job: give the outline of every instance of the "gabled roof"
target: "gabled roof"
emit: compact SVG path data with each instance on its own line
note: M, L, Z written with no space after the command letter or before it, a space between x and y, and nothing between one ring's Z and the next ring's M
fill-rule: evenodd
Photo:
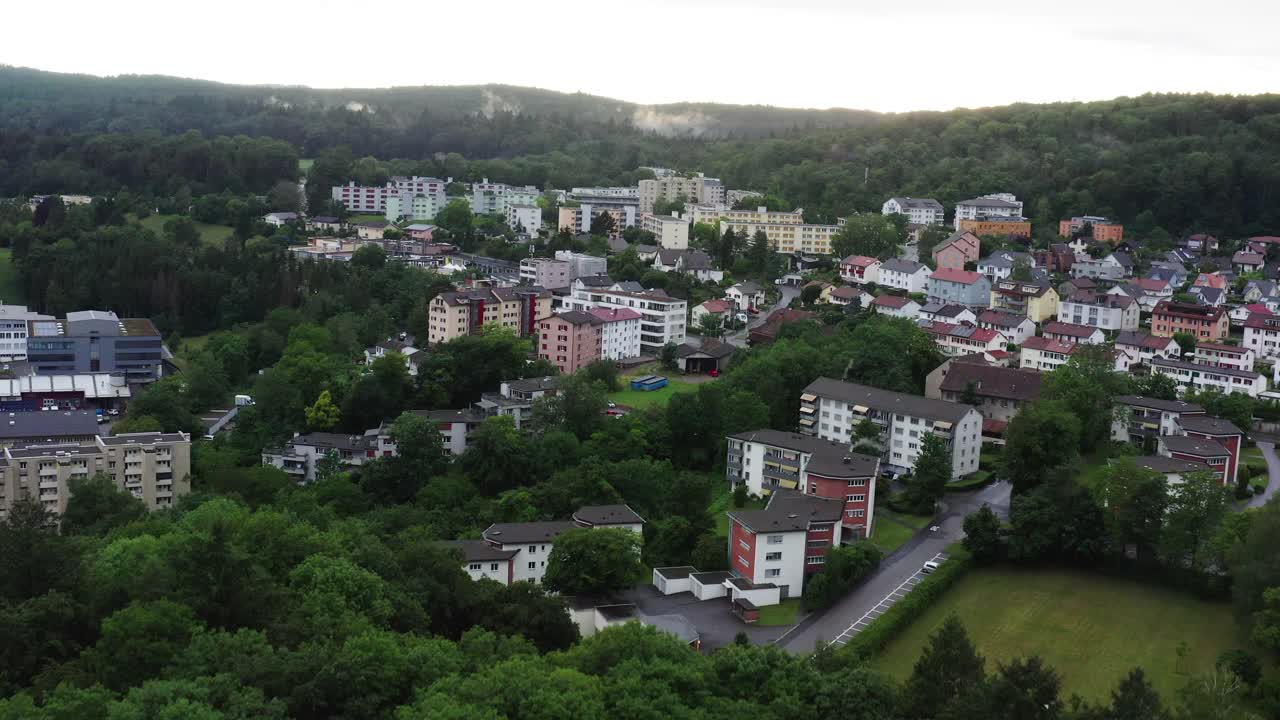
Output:
M953 234L935 246L932 252L935 254L952 245L961 245L966 247L975 249L980 247L980 239L973 233L969 231L958 231Z
M584 506L578 509L572 516L573 520L593 526L622 525L642 524L646 522L626 504L616 504L612 505Z
M878 296L872 301L872 305L897 309L901 309L914 301L907 297L885 294Z
M881 261L872 257L857 255L850 255L842 260L841 264L864 268L879 264L881 264Z
M1244 251L1238 251L1233 255L1232 260L1233 264L1256 265L1264 265L1265 259L1263 255L1256 253Z
M483 540L456 540L446 542L447 545L459 548L462 552L464 561L468 563L487 562L503 562L508 561L520 551L518 550L502 550Z
M598 307L587 311L592 315L606 323L641 319L642 315L636 311L628 308L602 307ZM717 301L726 303L728 301Z
M941 268L934 271L930 278L931 281L952 282L967 285L972 285L984 279L984 276L977 272L968 271L952 268Z
M1170 452L1210 458L1228 456L1229 452L1222 444L1210 439L1174 435L1176 436L1164 436L1159 439Z
M1149 277L1147 278L1138 278L1131 280L1129 284L1137 287L1147 292L1159 292L1168 289L1170 285L1168 280Z
M993 284L993 291L1002 295L1016 295L1030 297L1041 297L1048 293L1053 287L1045 280L1022 281L1007 279L1002 279Z
M551 542L560 534L576 528L576 524L570 521L544 521L542 522L508 523L494 523L484 530L483 535L486 541L501 544L526 544Z
M879 411L906 414L936 420L955 422L961 420L972 408L954 403L926 398L921 396L895 392L823 377L816 380L805 388L804 394L810 394L842 401L852 405L862 405Z
M1199 414L1204 412L1203 408L1198 405L1178 400L1167 400L1134 395L1123 395L1115 397L1115 402L1122 405L1157 410L1164 412L1176 413Z
M840 286L831 290L831 296L836 298L847 299L854 299L866 293L861 288L846 286Z
M847 443L825 440L814 436L770 429L761 429L729 435L733 439L763 444L809 454L807 470L816 474L832 478L848 478L869 477L875 473L879 462L878 458L851 451Z
M688 343L684 343L677 347L676 358L685 358L695 355L705 355L711 358L720 359L732 355L736 350L736 346L709 338L704 338L701 346L695 346Z
M1189 415L1178 418L1178 423L1186 432L1215 436L1238 435L1246 434L1229 420L1222 418L1205 415Z
M1037 399L1040 395L1041 385L1044 375L1033 370L967 363L956 363L952 362L939 389L949 392L964 393L971 383L977 396L1018 401L1028 401Z
M1000 310L987 310L977 317L979 324L988 324L998 328L1014 329L1025 323L1031 321L1027 317Z
M1169 347L1170 343L1176 344L1172 337L1157 337L1141 331L1121 331L1117 336L1115 344L1119 346L1130 346L1150 350L1162 350Z
M1043 328L1043 332L1047 335L1051 334L1077 338L1088 338L1102 331L1100 328L1090 326L1080 325L1055 321L1051 321L1044 324Z
M770 497L768 505L762 510L729 512L730 519L757 533L806 531L812 523L835 523L841 520L843 513L843 501L800 494L793 491L777 490Z
M908 261L898 258L893 258L882 263L880 268L882 273L888 271L905 273L906 274L913 274L920 271L921 269L928 270L928 266L921 263Z
M908 209L930 209L942 211L944 207L936 199L929 198L895 197L891 199L895 201L902 207Z
M1078 346L1075 342L1065 342L1045 337L1037 336L1032 336L1022 343L1022 349L1030 349L1045 352L1050 352L1068 355L1074 353Z
M929 315L936 317L955 319L966 313L973 313L970 309L963 305L953 304L927 303L921 310L922 314Z
M761 286L753 281L745 281L734 284L730 289L735 289L745 295L755 294L761 292Z

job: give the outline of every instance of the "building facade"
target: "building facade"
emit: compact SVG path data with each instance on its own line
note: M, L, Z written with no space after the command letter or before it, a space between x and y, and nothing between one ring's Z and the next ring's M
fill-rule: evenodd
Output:
M387 200L394 196L400 199L402 212L404 207L404 198L402 193L407 193L411 199L415 195L432 196L444 196L447 181L435 178L414 176L409 178L401 177L394 178L383 186L357 186L353 180L346 185L333 186L331 196L333 200L342 203L351 213L382 214L387 213Z
M28 323L27 360L36 374L61 374L106 372L123 374L129 382L146 383L162 377L166 354L160 333L148 318L118 318L114 312L92 311L68 312L65 320L33 320Z
M1023 213L1023 203L1010 193L995 193L955 203L954 230L966 230L961 224L965 221L994 220L1022 219Z
M1167 301L1157 304L1153 311L1151 323L1151 334L1160 337L1171 337L1180 332L1188 333L1199 340L1217 341L1226 338L1229 332L1229 316L1223 308L1208 307L1194 304Z
M1138 329L1140 310L1138 302L1129 296L1086 291L1078 291L1059 304L1058 319L1063 322L1094 327L1113 332Z
M936 199L927 198L893 197L886 201L882 206L882 214L886 215L897 214L902 214L907 216L911 224L920 225L940 225L945 223L945 212L943 206Z
M597 307L588 311L602 322L601 358L608 360L620 360L638 357L641 353L641 326L642 314L628 308L606 307Z
M1091 237L1096 241L1109 243L1115 245L1123 240L1123 225L1100 216L1080 216L1060 221L1059 230L1059 236L1069 238L1087 230L1091 230Z
M504 209L506 225L516 232L534 236L538 234L542 226L542 209L534 205L515 203L507 203Z
M930 277L927 283L927 297L930 303L963 305L975 311L988 308L991 297L991 283L986 277L976 272L945 268L939 268Z
M946 268L964 270L967 263L975 263L979 260L981 242L978 236L969 231L958 231L934 247L932 251L932 257L939 270Z
M992 284L990 303L993 309L1025 316L1038 323L1052 319L1058 312L1060 295L1047 281L1024 281L1005 279Z
M689 242L689 225L687 221L680 218L668 215L661 215L643 214L641 225L643 230L653 233L655 237L655 241L660 248L671 250L684 250L688 248Z
M556 365L562 374L572 374L601 358L604 323L594 315L583 311L570 310L538 320L538 355Z
M447 342L458 337L479 334L485 325L494 324L512 329L521 337L530 336L536 327L536 319L551 315L552 295L544 288L533 286L520 286L511 288L492 288L441 293L429 303L429 343L433 345Z
M566 288L570 286L573 278L571 271L572 265L567 261L549 258L526 258L520 262L520 283L551 289Z
M749 243L757 232L764 232L771 248L776 252L787 254L801 253L808 254L828 255L832 253L832 239L840 228L836 225L753 222L735 222L726 218L721 225L721 232L732 230L736 235L747 238Z
M673 203L682 197L689 202L706 205L723 205L725 200L725 190L719 179L707 177L700 173L690 176L672 174L652 179L640 180L638 184L639 207L641 213L652 213L656 202L660 200Z
M678 345L686 341L687 305L685 300L673 298L658 290L624 290L620 284L616 283L603 287L588 286L579 279L574 284L571 296L564 301L571 309L590 310L598 308L613 309L628 309L640 314L640 341L642 352L656 355L668 342Z
M895 258L885 261L880 265L877 282L881 286L901 290L911 294L924 292L931 272L928 266L921 263L908 261Z

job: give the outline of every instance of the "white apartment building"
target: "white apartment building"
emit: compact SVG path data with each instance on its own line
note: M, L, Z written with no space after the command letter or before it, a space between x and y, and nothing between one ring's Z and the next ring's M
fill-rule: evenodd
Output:
M710 225L714 225L719 222L730 210L724 205L718 205L696 204L691 203L686 205L684 214L689 220L691 224L703 223Z
M989 353L1003 351L1007 348L1008 340L1003 333L992 329L979 327L969 323L932 322L920 326L931 337L944 356L952 357L977 353Z
M1140 306L1138 302L1129 296L1085 291L1077 291L1060 302L1058 309L1058 320L1062 322L1099 328L1106 331L1137 330L1139 324Z
M613 206L585 203L575 207L562 206L558 208L558 227L574 233L586 233L590 232L592 220L599 215L608 213L613 219L616 233L620 234L622 229L635 226L639 217L636 206L631 205L621 206Z
M391 222L397 222L402 219L410 219L416 221L431 221L444 208L449 200L443 191L425 194L403 191L388 196L386 200L385 218Z
M536 205L537 200L542 194L538 188L532 186L516 187L500 183L491 183L485 177L481 182L472 183L470 199L473 213L478 214L494 214L505 215L507 204Z
M1218 367L1171 359L1155 359L1150 362L1151 372L1169 376L1177 383L1180 393L1192 388L1197 391L1216 390L1224 394L1242 393L1254 398L1268 389L1265 376L1252 371L1223 367Z
M569 287L572 281L572 263L564 260L547 258L526 258L521 261L519 275L521 284L533 285L550 289L565 288Z
M505 210L505 218L507 226L519 233L524 233L532 236L537 235L542 226L542 210L535 205L512 203L507 203Z
M569 309L589 311L598 308L627 308L640 314L640 342L643 353L658 354L666 343L682 344L686 338L687 301L670 297L660 290L624 290L618 282L604 288L587 286L579 279L574 282L571 296L564 301Z
M28 321L53 321L55 317L34 312L23 305L0 305L0 362L22 361L27 359Z
M429 196L434 195L444 196L446 186L448 181L435 178L414 176L410 178L397 177L382 186L357 186L353 180L346 185L332 187L332 199L344 204L348 211L355 213L385 213L387 209L387 200L393 196L401 199L401 213L405 206L401 193L408 193L410 197L417 195Z
M1141 441L1142 437L1153 436L1157 437L1183 434L1178 422L1183 415L1204 415L1204 410L1201 406L1177 400L1165 400L1129 395L1115 397L1116 411L1113 416L1112 429L1112 439L1121 442Z
M736 235L744 236L750 241L758 230L766 234L771 248L777 252L787 254L801 253L806 254L832 254L831 243L833 236L841 229L837 225L755 222L736 222L725 218L721 225L721 232L731 229Z
M931 274L929 267L921 263L894 258L884 262L880 265L878 284L885 287L898 289L910 293L924 293L926 289L926 283Z
M1044 337L1032 337L1026 339L1019 349L1020 358L1019 367L1025 369L1032 369L1044 372L1050 372L1065 364L1078 347L1076 343L1062 341Z
M945 439L952 452L953 475L957 478L977 472L981 441L982 417L978 410L970 406L869 387L821 377L806 388L801 395L800 430L828 440L851 443L853 430L864 420L870 420L881 427L881 445L884 450L883 464L895 472L904 473L914 469L925 433L933 433Z
M1155 358L1180 358L1182 349L1172 337L1156 337L1140 331L1120 332L1115 341L1116 349L1134 356L1140 363L1148 363Z
M625 529L642 536L644 520L627 505L607 505L603 506L585 506L576 510L571 521L554 521L492 524L482 532L482 541L455 541L451 544L462 549L464 568L473 579L488 578L506 585L521 581L540 583L545 575L546 567L556 538L567 531L577 529Z
M603 322L601 342L601 358L608 360L620 360L638 357L641 353L641 314L628 308L598 307L588 311Z
M797 208L791 211L770 210L765 206L759 206L753 210L726 210L721 217L731 223L740 224L781 224L800 225L804 224L803 208Z
M652 179L640 180L638 184L639 208L642 213L652 213L656 202L660 199L672 203L683 196L688 202L707 205L723 205L725 200L725 190L719 179L707 177L700 172L692 176L666 175Z
M955 230L961 230L961 220L969 220L1003 218L1023 218L1023 203L1010 193L996 193L958 202L955 209L954 226Z
M1036 324L1030 319L1024 316L1000 310L986 310L977 317L977 327L1001 332L1010 344L1020 345L1036 333Z
M1271 358L1280 356L1280 316L1274 315L1266 315L1260 313L1250 315L1244 324L1243 345L1255 351L1259 358Z
M1220 343L1202 342L1197 345L1194 351L1193 360L1197 364L1252 371L1257 359L1255 351L1248 347L1228 345Z
M882 206L882 215L902 214L908 216L910 224L923 225L940 225L945 223L945 214L943 206L936 199L928 198L893 197L886 201Z
M689 225L687 221L677 217L666 215L643 214L641 225L643 230L653 233L658 247L670 250L684 250L688 248L689 242Z
M629 201L633 204L638 204L639 198L639 188L634 186L612 186L610 187L575 187L570 190L570 195L575 199L587 202L586 198L597 198L621 201Z
M570 262L570 281L579 277L584 277L607 274L607 258L564 250L555 252L555 260Z

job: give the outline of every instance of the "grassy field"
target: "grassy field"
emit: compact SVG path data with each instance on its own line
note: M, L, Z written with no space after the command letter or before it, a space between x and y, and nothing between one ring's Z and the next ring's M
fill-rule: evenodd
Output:
M195 353L202 349L209 339L209 335L205 335L186 337L182 338L180 346L174 353L174 363L180 368L185 368L187 364Z
M233 235L233 229L229 226L195 222L196 226L200 234L201 240L206 244L221 247L226 239ZM143 220L140 224L158 234L163 233L163 229L166 222L177 217L176 215L152 215Z
M310 170L314 163L314 159L310 158L300 158L298 164L300 173L304 175Z
M793 625L796 621L801 601L798 597L782 601L778 605L759 607L760 615L757 624L761 626L780 626Z
M896 638L875 661L875 666L900 678L907 677L928 637L953 611L960 617L991 671L997 661L1038 653L1062 675L1065 697L1075 692L1088 699L1104 699L1130 668L1141 665L1158 691L1171 700L1191 675L1211 670L1220 652L1247 645L1233 619L1229 604L1204 602L1191 595L1127 580L1068 570L1024 570L1002 568L974 570L949 591L945 598ZM1190 651L1180 667L1176 649L1184 640Z
M732 494L726 486L715 498L709 506L708 511L712 516L716 525L716 533L727 538L729 534L729 521L726 513L732 509ZM763 509L766 501L748 498L747 504L741 509L746 510Z
M371 222L385 222L386 218L385 215L377 214L352 214L347 218L347 222L354 224L356 223Z
M11 261L11 250L7 248L0 248L0 303L7 304L21 304L24 300L16 268Z
M636 391L629 389L629 378L622 378L621 381L627 389L609 394L609 399L619 405L634 408L665 407L673 395L680 393L696 391L698 384L684 382L673 376L665 375L669 381L667 386L653 391Z
M916 531L885 519L879 510L874 522L874 529L870 541L881 550L883 554L887 555L903 545L914 535Z

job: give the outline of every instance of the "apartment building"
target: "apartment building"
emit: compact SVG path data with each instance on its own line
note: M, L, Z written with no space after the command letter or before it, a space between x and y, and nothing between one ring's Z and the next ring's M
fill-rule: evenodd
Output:
M516 187L500 183L492 183L485 177L481 182L471 184L471 194L469 198L473 213L478 214L494 214L505 215L507 206L514 204L534 206L542 193L539 189L533 186Z
M527 258L520 261L520 284L542 287L551 290L570 287L573 277L571 263L563 260L547 258Z
M938 270L946 268L964 270L967 263L975 263L979 260L981 242L978 236L970 232L962 231L955 233L934 247L932 251L932 257Z
M628 308L606 307L598 307L588 311L602 322L601 357L607 360L618 360L635 358L641 355L641 326L642 314Z
M879 268L877 283L883 287L898 289L910 294L921 293L925 291L927 281L931 274L929 267L921 263L894 258L883 262Z
M672 174L652 179L640 180L638 184L639 206L641 213L652 213L657 201L675 202L682 197L689 202L706 205L723 205L725 201L725 190L719 179L707 177L700 173L689 176Z
M1098 345L1106 343L1106 335L1102 329L1094 326L1082 325L1057 321L1046 323L1043 327L1043 335L1050 339L1081 344Z
M562 206L558 208L558 228L575 233L589 233L594 219L601 214L609 214L613 220L613 236L619 237L625 228L636 226L640 217L637 207L633 205L618 206L595 204L582 204L575 207Z
M1026 281L1003 279L992 284L991 289L990 304L992 309L1023 315L1037 323L1044 322L1056 316L1060 301L1060 295L1049 282L1044 280Z
M590 202L597 199L608 202L615 202L638 205L639 199L639 188L634 186L614 186L610 187L575 187L570 190L569 195L572 199L583 202Z
M1008 342L1006 337L1000 332L966 323L955 324L942 322L931 322L920 326L923 331L931 337L944 356L952 357L980 353L1002 352L1007 349Z
M590 311L597 308L614 309L628 309L640 314L640 343L642 353L658 354L666 343L681 344L686 339L687 305L685 300L670 297L660 290L642 290L624 289L623 283L613 283L604 287L586 283L580 278L574 281L571 296L563 301L571 309Z
M841 228L836 225L827 225L765 222L736 222L725 218L721 225L721 232L732 230L736 235L752 239L757 231L764 232L772 249L777 252L787 254L799 253L828 255L832 253L832 238Z
M818 438L811 435L768 429L762 429L727 436L728 452L726 471L731 489L744 484L749 494L758 497L766 497L779 491L796 490L806 494L820 494L846 503L846 525L861 537L864 529L871 527L879 459L869 455L852 452L847 443Z
M487 418L484 412L477 408L467 408L458 410L448 409L426 410L416 410L412 412L434 423L441 435L442 443L446 453L453 456L459 456L466 451L471 434L482 425Z
M800 225L804 224L803 213L803 207L790 211L770 210L765 206L759 206L754 210L736 210L732 209L724 210L718 218L733 224L783 224Z
M958 478L977 471L981 440L982 417L977 410L969 406L884 390L822 377L806 387L801 396L800 423L801 432L848 444L854 429L865 420L870 420L881 427L881 445L884 449L883 465L895 473L906 473L914 468L924 434L931 432L945 439L952 453L953 475Z
M297 483L302 484L313 482L316 478L320 462L331 455L346 467L357 467L378 457L394 454L394 446L384 428L375 428L358 435L322 432L295 435L280 447L263 449L261 458L262 464L279 468Z
M977 327L996 331L1002 334L1010 344L1020 345L1027 339L1036 334L1036 323L1026 316L1000 310L986 310L977 317Z
M492 524L482 532L482 541L453 541L463 554L464 568L473 579L488 578L505 585L521 581L540 583L545 575L547 562L553 549L556 538L569 530L580 529L627 529L641 536L644 520L626 505L585 506L573 513L573 520Z
M1078 253L1071 266L1070 273L1074 278L1088 278L1101 280L1114 283L1132 275L1133 267L1133 261L1127 254L1119 253L1113 253L1101 258L1095 258L1084 253Z
M991 298L991 282L980 273L948 268L939 268L930 277L927 283L927 299L932 303L963 305L975 311L988 308Z
M1268 389L1265 376L1249 370L1243 370L1227 367L1219 367L1172 359L1153 359L1149 364L1151 372L1169 376L1174 379L1180 393L1192 389L1198 391L1215 390L1225 394L1242 393L1254 398Z
M1125 352L1135 357L1138 362L1148 363L1155 358L1179 358L1181 354L1181 348L1176 341L1169 337L1157 337L1141 331L1128 331L1119 333L1115 341L1115 346L1117 350Z
M607 274L607 262L606 258L592 255L564 250L555 251L554 259L571 263L570 272L570 281L579 277L583 277Z
M987 257L977 261L977 271L988 277L994 283L1010 277L1018 263L1025 263L1028 268L1036 268L1036 261L1034 255L1025 252L1007 251L995 251ZM1040 279L1045 273L1037 275L1033 273L1034 279Z
M1176 422L1182 436L1202 442L1211 442L1225 449L1228 455L1225 463L1205 462L1214 470L1219 473L1219 479L1224 485L1232 486L1236 485L1239 462L1246 433L1227 419L1202 415L1187 415L1179 418Z
M1020 346L1019 353L1020 357L1019 368L1037 370L1043 372L1050 372L1067 363L1079 346L1073 342L1066 342L1046 337L1030 337Z
M0 305L0 362L27 361L29 328L32 321L54 321L55 317L34 312L23 305Z
M1010 237L1030 237L1032 229L1030 221L1024 218L1016 217L1008 218L992 218L964 219L956 223L956 230L964 232L968 232L981 237L1005 236Z
M0 468L0 521L19 499L29 497L39 500L47 511L57 514L64 512L71 495L70 482L102 474L111 479L118 489L142 501L149 510L171 507L176 499L190 492L190 436L184 433L148 432L95 438L83 442L34 444L4 448L4 461Z
M824 568L827 551L843 542L841 503L836 500L790 492L780 492L771 496L765 510L730 511L730 535L729 542L730 570L736 578L730 582L746 582L745 590L778 590L780 600L802 596L805 577Z
M1255 351L1251 348L1240 346L1209 342L1196 344L1192 360L1198 364L1242 370L1253 370L1257 357Z
M928 375L926 382L926 397L960 403L970 394L979 401L977 407L984 419L1007 423L1017 414L1022 406L1039 399L1043 375L1032 370L989 365L964 358L954 358L948 360Z
M653 233L658 247L669 250L684 250L688 248L689 242L689 223L681 218L668 215L660 215L644 214L642 217L641 226L643 230Z
M389 182L381 186L357 186L353 180L346 185L332 187L331 197L334 201L341 202L351 213L383 214L387 213L387 202L393 196L399 199L401 212L405 206L405 199L403 194L407 193L409 198L419 195L426 197L444 196L446 186L448 181L435 178L414 176L409 178L403 177L395 177Z
M511 418L516 428L520 429L531 416L534 403L544 397L554 396L558 392L559 376L539 377L505 381L500 384L498 392L485 392L474 405L485 413L486 417L502 416Z
M510 202L505 205L504 212L507 226L518 233L534 236L538 234L542 226L542 209L535 205Z
M424 193L416 193L405 191L390 194L386 197L384 215L388 222L397 222L403 219L410 219L416 221L431 221L447 205L449 199L441 188L438 192Z
M1160 302L1154 309L1151 321L1151 334L1161 337L1170 337L1181 332L1188 333L1199 340L1217 341L1226 338L1229 332L1229 317L1225 309L1171 301ZM1246 344L1249 346L1247 328L1246 324Z
M144 318L119 318L114 312L90 310L67 313L64 320L32 320L28 322L27 360L36 374L61 374L106 372L123 374L129 383L143 383L157 380L163 375L164 363L168 355L159 332L151 320Z
M955 208L954 229L959 230L966 229L961 226L962 221L992 220L1001 219L1021 219L1023 214L1023 203L1010 193L995 193L957 202Z
M603 321L591 313L575 310L571 310L542 318L538 322L538 356L555 364L562 374L571 374L600 359L602 350Z
M902 214L907 216L911 224L920 225L940 225L945 223L945 212L943 207L936 199L927 198L893 197L887 200L882 206L882 215Z
M1088 231L1090 237L1099 242L1106 242L1113 245L1123 241L1123 225L1099 216L1078 216L1070 219L1060 221L1059 230L1059 236L1066 238L1071 238L1082 232Z
M843 259L840 264L840 277L847 282L858 284L879 283L879 271L882 264L880 260L868 256L852 255Z
M1204 407L1178 400L1167 400L1131 395L1115 397L1111 437L1116 442L1129 442L1142 445L1149 439L1169 435L1180 434L1178 421L1183 417L1205 415Z
M1234 473L1228 472L1232 457L1230 452L1222 445L1214 440L1180 435L1169 435L1158 438L1158 452L1160 456L1201 465L1221 484L1233 482Z
M534 286L519 286L504 288L490 288L448 292L437 295L429 304L429 343L433 345L447 342L458 337L480 334L484 326L492 324L510 328L523 337L533 334L537 319L551 314L552 294L545 288Z
M1063 322L1099 328L1106 331L1137 330L1139 323L1140 307L1137 301L1127 295L1102 293L1094 291L1081 290L1073 294L1059 304L1058 319Z
M1261 358L1272 358L1280 356L1280 316L1268 314L1254 313L1249 316L1243 325L1243 345L1255 351L1256 355Z

